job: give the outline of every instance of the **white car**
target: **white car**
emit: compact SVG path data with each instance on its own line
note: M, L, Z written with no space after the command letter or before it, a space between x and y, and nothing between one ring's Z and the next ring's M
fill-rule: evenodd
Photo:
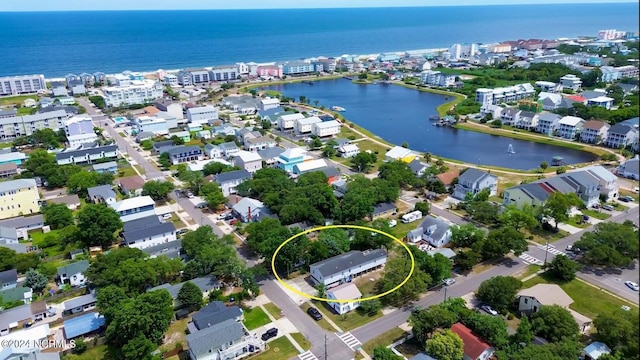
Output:
M397 225L397 220L393 219L389 221L389 227L393 227Z
M167 220L172 218L172 214L168 213L163 215L162 214L162 219Z
M640 290L640 286L636 283L631 281L625 281L625 285L631 289L635 291L639 291Z
M480 308L483 310L493 316L497 316L498 314L498 312L487 305L484 305Z
M455 283L455 279L451 278L447 278L442 281L443 283L443 285L448 286L453 285Z

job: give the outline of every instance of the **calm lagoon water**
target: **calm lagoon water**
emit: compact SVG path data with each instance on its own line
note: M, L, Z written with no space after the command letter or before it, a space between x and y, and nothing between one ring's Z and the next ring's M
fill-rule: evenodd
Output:
M525 170L537 168L542 161L550 162L553 156L562 156L567 164L572 164L593 161L595 156L586 152L550 145L531 142L493 135L444 127L433 126L428 116L436 114L436 107L448 101L444 95L421 92L395 85L372 84L368 85L354 84L345 79L316 81L312 86L306 83L295 83L268 87L281 92L286 96L297 98L302 95L308 98L312 104L317 100L324 107L341 106L347 110L342 114L349 120L367 129L385 140L398 145L406 141L411 149L422 152L429 152L435 155L476 164L504 167ZM507 150L511 144L516 154L509 154Z

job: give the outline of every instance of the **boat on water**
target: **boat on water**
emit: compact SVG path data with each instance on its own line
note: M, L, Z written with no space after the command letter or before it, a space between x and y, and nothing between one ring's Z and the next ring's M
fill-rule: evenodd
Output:
M512 144L509 144L508 146L507 153L511 154L515 154L515 152L513 148Z
M346 109L342 107L338 106L333 106L332 105L331 110L339 112L343 112L347 110Z

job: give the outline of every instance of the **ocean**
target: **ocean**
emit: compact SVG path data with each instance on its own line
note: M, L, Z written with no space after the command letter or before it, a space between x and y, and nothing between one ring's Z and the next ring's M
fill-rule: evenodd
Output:
M552 38L596 35L598 30L614 28L621 30L638 31L638 3L616 4L588 4L385 8L345 9L229 10L155 11L34 12L0 13L0 54L0 76L41 73L48 77L62 77L68 73L95 72L116 73L126 70L139 71L220 65L238 62L259 62L293 60L313 56L339 56L343 54L361 54L447 47L455 43L474 42L488 43L521 38Z

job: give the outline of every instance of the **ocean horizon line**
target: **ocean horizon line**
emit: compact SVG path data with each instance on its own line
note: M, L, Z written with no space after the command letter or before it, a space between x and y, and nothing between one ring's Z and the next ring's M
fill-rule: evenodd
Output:
M532 2L512 4L434 4L417 6L413 5L407 6L371 6L365 7L361 6L327 7L289 7L267 8L222 8L218 9L208 8L200 8L178 9L173 8L151 9L71 9L49 10L31 10L27 11L21 10L0 10L0 13L58 13L99 12L155 12L178 11L182 12L199 11L244 11L248 12L255 11L307 10L339 10L386 9L402 9L447 8L474 8L497 7L507 7L550 6L573 5L600 5L604 4L613 5L622 5L635 4L640 5L637 1L632 0L624 1L608 2L600 0L577 2L538 3L531 0Z

